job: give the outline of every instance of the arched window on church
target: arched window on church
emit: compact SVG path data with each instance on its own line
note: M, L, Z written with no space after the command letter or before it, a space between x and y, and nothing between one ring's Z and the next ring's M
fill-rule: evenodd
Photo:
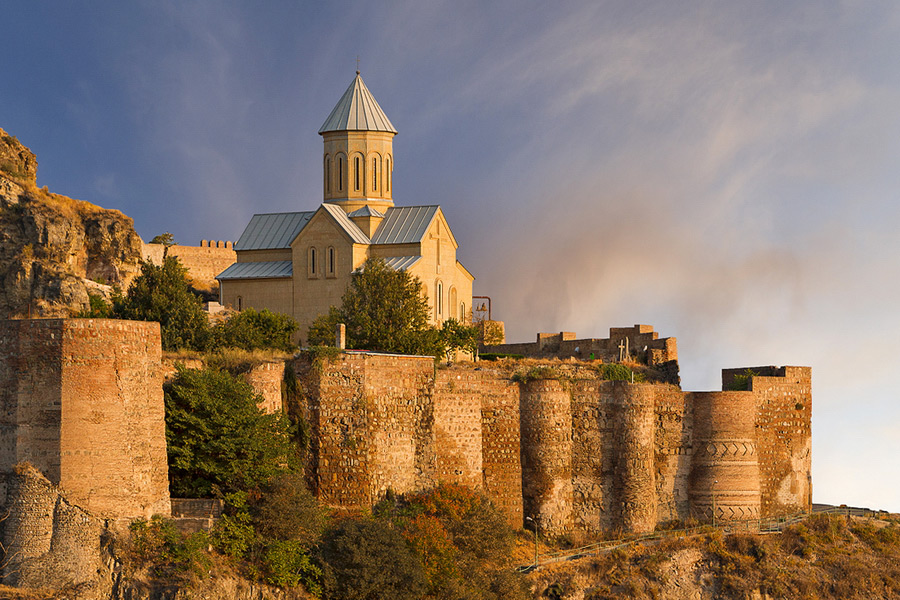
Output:
M327 252L327 277L335 277L336 273L335 266L335 251L334 247L328 247Z
M443 285L441 281L436 281L436 295L435 302L436 316L436 320L441 320L443 317Z
M391 160L389 156L385 160L385 165L384 169L385 177L385 191L390 193L391 185Z
M460 322L467 325L469 324L469 320L468 316L466 312L466 305L463 301L460 304Z
M461 318L456 315L455 313L457 306L457 291L454 285L450 287L449 294L448 306L449 312L449 317L461 321Z
M354 177L355 191L359 191L361 186L361 164L360 157L356 156L354 159Z
M239 296L237 298L237 310L240 312L242 309L243 308L242 303L242 298L243 297Z
M338 191L343 191L344 187L343 185L344 181L344 157L339 155L338 160Z
M317 251L315 247L310 247L308 251L308 278L318 278L317 259Z
M377 192L378 187L377 183L378 177L378 161L377 157L373 157L372 162L372 190Z

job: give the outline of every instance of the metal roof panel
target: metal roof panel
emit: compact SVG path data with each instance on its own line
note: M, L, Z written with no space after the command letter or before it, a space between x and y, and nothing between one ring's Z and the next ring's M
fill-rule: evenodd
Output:
M364 83L358 72L356 76L333 109L319 130L319 134L334 131L379 131L397 133L394 127Z
M331 214L341 227L348 233L355 243L370 245L370 240L360 228L352 221L348 217L344 210L339 207L332 204L324 203L321 207Z
M289 248L292 241L307 223L314 213L312 210L302 212L255 214L234 246L235 251L246 250L277 249Z
M263 262L234 263L215 278L221 280L244 279L277 278L290 278L292 275L292 261L265 261Z
M429 206L389 207L385 214L385 218L381 223L372 239L372 244L390 244L413 243L421 241L427 231L439 208L436 204Z

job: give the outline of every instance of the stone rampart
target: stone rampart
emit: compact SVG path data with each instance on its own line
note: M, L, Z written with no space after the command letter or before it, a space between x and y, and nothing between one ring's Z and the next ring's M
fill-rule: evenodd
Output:
M515 354L533 358L576 358L584 360L600 360L607 362L635 361L654 366L663 366L669 382L677 384L679 380L677 361L677 344L675 338L659 338L659 334L649 325L637 325L629 328L610 328L610 337L603 339L592 338L578 339L574 332L546 333L538 333L535 342L482 345L481 353Z
M676 385L600 380L591 369L564 379L543 379L514 383L507 372L461 365L435 370L432 359L350 352L316 366L299 359L294 368L306 393L305 411L312 427L310 477L321 499L336 506L369 507L389 488L398 492L425 489L443 481L482 489L517 527L530 516L546 534L608 531L647 532L661 522L694 517L705 521L720 520L756 518L809 507L809 464L808 443L809 369L791 367L751 378L752 392L682 392Z
M91 580L97 573L100 561L100 539L102 528L98 520L80 507L70 503L58 487L54 485L35 468L23 462L8 477L7 509L9 515L3 527L3 537L6 561L3 571L3 582L8 585L39 588L63 588Z
M116 520L169 512L168 481L160 355L160 332L158 323L88 319L0 321L0 479L6 480L19 462L29 462L60 488L70 501L100 517ZM5 488L0 491L0 504L5 504Z
M718 520L746 520L760 518L760 482L756 430L756 397L752 392L728 391L724 392L695 392L690 394L693 409L694 448L690 481L691 514L703 521Z
M560 381L552 379L530 381L522 384L520 406L521 430L521 451L523 486L524 514L535 519L541 530L551 535L558 535L573 530L573 455L571 395L569 391Z
M807 367L786 366L780 367L767 366L723 370L723 386L728 387L732 384L736 375L751 372L759 374L749 377L749 388L756 400L756 431L760 478L761 508L763 517L809 509L812 499L811 470L811 369Z
M200 247L190 246L174 245L166 247L162 244L143 244L142 256L144 260L160 266L166 256L173 256L178 258L181 263L188 271L188 275L198 286L209 289L218 289L218 284L215 277L237 261L237 256L231 241L214 241L202 240Z

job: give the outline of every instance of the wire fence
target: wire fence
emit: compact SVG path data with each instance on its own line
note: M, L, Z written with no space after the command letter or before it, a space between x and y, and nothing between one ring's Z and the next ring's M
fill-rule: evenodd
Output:
M764 534L781 532L787 527L803 521L813 515L826 514L867 517L876 516L880 512L867 509L844 507L826 507L765 519L729 521L713 526L708 524L687 528L657 531L618 539L601 541L577 548L558 551L550 553L538 554L536 563L517 567L517 571L527 573L545 565L577 559L635 545L652 543L667 539L688 537L707 534L718 530L725 534L740 533L759 533Z

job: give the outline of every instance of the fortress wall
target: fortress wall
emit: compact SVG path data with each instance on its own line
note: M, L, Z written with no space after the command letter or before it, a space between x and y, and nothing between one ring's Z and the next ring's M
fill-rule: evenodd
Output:
M750 378L750 387L756 399L756 429L760 477L761 507L763 517L810 510L812 497L811 472L811 369L807 367L796 367L786 366L779 369L755 367L751 369L763 375ZM736 372L742 372L747 369L732 369L723 372L723 379Z
M518 528L523 526L523 492L520 435L520 386L491 372L481 371L483 383L481 387L483 452L482 460L484 491L502 513L506 515L507 521L511 526Z
M535 342L491 345L485 345L482 349L482 353L518 354L529 357L544 358L552 357L565 358L572 357L584 359L591 358L608 362L614 362L629 358L639 360L654 365L677 360L677 346L675 338L660 338L650 325L636 325L628 328L610 328L610 338L600 339L595 338L577 339L574 332L546 333L538 333Z
M3 390L2 457L0 472L10 473L16 463L27 460L63 489L71 501L104 518L129 518L169 512L168 479L164 431L164 414L160 356L159 324L128 321L80 319L42 320L7 321L0 324L0 379Z
M629 384L625 382L612 382L614 399L621 403L620 420L618 424L619 436L617 470L614 481L620 510L620 521L623 531L631 533L641 533L651 531L656 527L657 507L655 455L656 422L655 401L656 386L652 384Z
M218 287L216 276L237 261L237 255L233 248L232 242L202 240L200 247L176 245L169 246L167 250L163 244L143 244L142 255L143 259L157 265L161 265L166 255L177 257L183 266L188 269L188 276L196 282L211 289Z
M32 467L20 466L9 477L9 516L4 524L3 537L7 561L3 570L4 583L15 586L39 588L62 588L91 580L99 569L101 526L96 519L80 508L69 503L63 496L59 488L50 483L41 473Z
M541 531L549 535L559 535L572 530L574 524L572 498L572 422L571 401L569 392L559 380L532 380L521 385L520 403L524 514L537 519Z
M572 476L574 525L576 529L584 531L596 531L613 527L612 509L613 495L607 484L611 480L615 467L615 434L613 423L616 411L600 388L605 385L601 380L574 380L572 384Z
M460 484L476 489L483 487L483 444L481 399L485 386L479 372L455 370L437 370L434 393L434 429L436 453L436 477L439 482Z
M692 403L694 440L690 486L692 515L702 520L731 520L757 519L760 515L760 493L759 468L755 426L756 418L756 395L750 392L731 391L727 392L694 392L689 394Z
M326 504L348 507L369 507L389 488L399 493L430 487L434 480L433 413L431 407L431 382L434 371L432 358L362 353L345 353L332 360L324 359L319 367L310 367L303 358L296 361L295 369L307 393L307 414L314 442L311 447L309 473L318 498Z
M435 484L434 407L432 400L434 371L434 363L432 357L421 357L375 354L366 356L365 398L374 415L372 449L373 486L372 493L373 500L379 498L389 489L401 493L430 487Z
M60 436L61 471L59 485L70 500L97 515L108 518L127 518L170 513L161 366L160 328L158 323L93 319L73 319L58 322L63 336L62 386L63 414Z
M62 413L61 390L62 364L62 339L60 321L44 320L17 320L13 321L0 321L0 476L0 505L5 504L6 492L6 478L18 462L29 462L55 482L60 481L60 433Z
M284 378L285 364L282 360L278 362L265 362L254 367L242 376L264 400L257 406L268 414L280 413L283 409L282 390L282 382Z
M657 386L655 395L656 425L655 450L656 471L657 519L660 523L673 520L687 520L690 516L689 486L693 433L693 417L690 397L675 386Z

